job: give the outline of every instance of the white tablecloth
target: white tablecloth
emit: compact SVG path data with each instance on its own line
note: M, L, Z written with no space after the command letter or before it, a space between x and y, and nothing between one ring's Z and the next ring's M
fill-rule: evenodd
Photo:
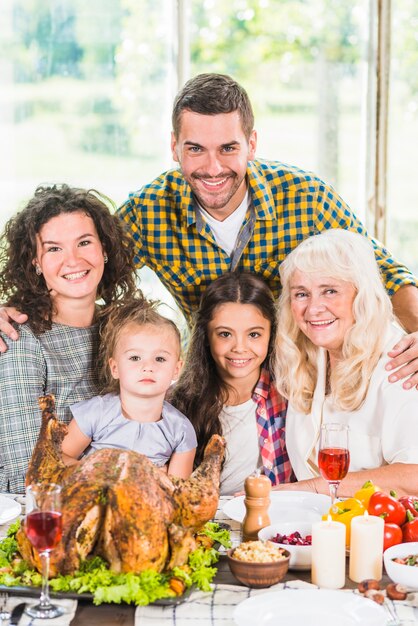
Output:
M73 620L77 607L77 600L59 600L53 600L54 604L61 606L65 612L57 618L45 620L35 620L34 626L48 623L48 626L69 626ZM9 597L7 604L7 608L10 612L13 608L13 607L22 602L26 602L29 606L37 603L36 598L21 597L13 595ZM19 622L19 626L27 626L31 620L30 616L23 614Z

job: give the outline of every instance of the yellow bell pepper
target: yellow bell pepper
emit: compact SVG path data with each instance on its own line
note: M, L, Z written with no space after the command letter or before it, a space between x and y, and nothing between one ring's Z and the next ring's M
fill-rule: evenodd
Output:
M371 481L367 481L362 487L362 488L355 493L354 496L357 500L360 500L366 509L368 507L369 501L371 497L374 493L378 491L382 491L381 488L376 485Z
M360 500L353 498L349 498L343 501L337 501L334 506L330 508L329 513L323 516L322 519L326 521L329 515L332 520L343 523L346 527L346 544L348 548L350 544L351 522L352 518L356 516L363 515L366 509Z

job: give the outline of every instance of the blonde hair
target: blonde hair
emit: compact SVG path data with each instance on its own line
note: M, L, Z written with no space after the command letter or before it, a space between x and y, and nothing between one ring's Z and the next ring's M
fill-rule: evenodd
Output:
M113 378L109 365L109 360L114 354L116 346L122 332L128 325L133 324L140 326L144 326L149 325L157 327L168 327L172 329L178 341L179 353L179 359L181 354L181 337L179 329L173 321L160 314L157 309L162 303L158 301L148 301L139 293L137 298L126 299L118 302L112 307L107 317L106 323L101 332L100 379L103 383L102 393L119 393L119 381Z
M357 410L364 401L371 376L381 355L388 325L393 319L392 305L389 297L386 293L370 241L362 235L342 229L331 229L306 239L287 257L280 267L282 291L277 308L277 337L275 346L274 363L276 386L299 411L306 413L310 411L318 374L317 361L319 348L312 343L298 327L291 312L290 281L296 269L305 273L323 274L328 277L349 282L355 287L356 293L353 304L354 323L344 338L342 349L343 358L331 371L330 384L332 401L337 409L348 411Z

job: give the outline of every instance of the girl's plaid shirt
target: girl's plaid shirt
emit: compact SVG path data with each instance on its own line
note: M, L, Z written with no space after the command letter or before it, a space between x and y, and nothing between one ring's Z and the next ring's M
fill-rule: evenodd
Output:
M267 368L263 366L260 378L253 393L253 400L257 403L256 416L259 442L264 474L269 477L273 485L289 482L294 482L296 479L293 472L286 448L285 437L285 424L287 408L287 402L279 393L271 380L271 376Z

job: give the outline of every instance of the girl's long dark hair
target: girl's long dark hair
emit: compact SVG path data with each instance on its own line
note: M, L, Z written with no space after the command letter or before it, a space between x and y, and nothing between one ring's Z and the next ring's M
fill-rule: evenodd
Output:
M248 273L233 273L223 275L209 285L202 296L199 308L195 315L192 333L183 371L169 398L170 402L190 419L196 431L198 443L195 461L196 466L202 462L204 448L213 434L223 434L219 416L231 389L221 380L209 347L207 328L218 306L228 303L252 304L258 308L262 314L271 324L271 332L267 360L271 353L275 335L275 315L274 298L267 284L258 276Z
M36 274L33 261L36 257L37 247L36 237L44 224L54 217L64 213L82 212L89 216L94 222L98 235L108 259L103 276L98 287L97 297L105 301L100 315L105 315L108 306L120 297L129 296L136 292L133 242L125 231L119 218L111 213L109 205L113 206L108 198L96 191L70 187L64 185L39 186L23 210L10 219L0 240L0 301L16 307L22 312L28 314L28 322L35 333L40 334L51 328L53 313L53 303L43 276Z

